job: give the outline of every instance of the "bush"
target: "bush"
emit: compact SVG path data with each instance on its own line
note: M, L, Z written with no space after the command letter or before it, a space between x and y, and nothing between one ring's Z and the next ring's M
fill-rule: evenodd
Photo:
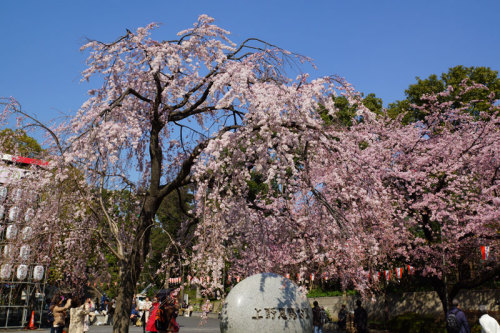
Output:
M446 333L446 330L444 322L442 318L430 315L422 315L411 313L406 313L393 318L387 323L387 328L390 332L413 333L429 332L442 333Z
M327 297L342 296L344 292L345 291L333 290L324 290L320 288L315 288L317 289L312 289L308 292L307 296L308 298ZM358 293L354 290L347 290L346 293L348 295L355 295Z

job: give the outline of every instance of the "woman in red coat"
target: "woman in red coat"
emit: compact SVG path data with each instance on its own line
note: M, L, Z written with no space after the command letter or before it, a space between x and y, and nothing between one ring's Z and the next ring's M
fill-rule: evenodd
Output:
M155 326L156 315L159 305L158 298L154 296L152 305L150 309L150 312L148 320L146 324L146 328L145 328L147 332L152 332L156 333L157 331L156 327Z

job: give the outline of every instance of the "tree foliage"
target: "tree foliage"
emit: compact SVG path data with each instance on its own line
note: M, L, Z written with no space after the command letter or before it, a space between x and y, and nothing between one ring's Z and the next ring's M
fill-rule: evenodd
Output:
M481 112L489 112L490 108L489 101L500 99L500 78L497 71L493 70L488 67L473 67L455 66L439 76L432 74L428 78L424 79L417 77L417 83L411 84L407 90L405 90L406 99L389 104L388 109L388 114L392 117L402 116L403 123L407 124L413 122L424 120L427 115L424 110L418 107L425 104L427 96L438 94L448 90L449 94L439 96L440 102L451 102L450 107L453 108L459 107L461 102L470 102L469 109L465 111L476 116ZM472 88L464 93L462 87L472 87L478 84L486 86L487 90L478 87ZM490 96L485 94L493 94Z
M27 135L26 131L19 129L13 130L9 128L0 131L0 144L2 151L2 153L32 158L36 158L40 157L42 153L42 149L40 145L37 140Z

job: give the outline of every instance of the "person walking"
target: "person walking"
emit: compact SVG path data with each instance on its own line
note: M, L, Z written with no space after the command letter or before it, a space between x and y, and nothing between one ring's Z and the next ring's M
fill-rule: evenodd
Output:
M70 316L69 333L84 333L85 321L85 317L89 312L85 310L85 304L81 304L80 300L78 298L74 298L72 302L70 312Z
M153 297L152 305L149 310L150 314L146 323L146 332L155 333L157 332L155 325L156 316L159 305L158 299L157 297Z
M452 309L448 312L446 320L447 326L447 333L470 333L470 329L464 312L460 309L460 305L457 299L453 299L452 304Z
M156 315L156 328L159 333L173 333L179 331L179 326L175 320L177 312L177 307L175 299L173 296L171 297L170 293L166 295L164 294L158 295L159 305Z
M90 328L91 320L91 316L90 318L91 313L95 311L95 306L91 299L92 298L87 298L87 299L84 304L84 308L87 313L85 316L84 321L84 326L83 330L84 332L88 332Z
M488 314L486 305L481 305L479 308L481 315L480 319L479 317L479 322L481 326L481 332L484 333L500 333L500 326L498 322L492 317Z
M141 321L143 329L143 333L147 332L146 331L146 327L149 317L150 313L150 309L152 305L152 303L149 298L150 297L146 297L144 301L141 304L141 308L142 314Z
M65 305L63 305L65 301L64 296L58 295L54 297L52 304L53 304L50 310L52 312L54 319L51 331L51 333L62 333L65 326L66 310L70 308L71 304L71 299L67 300Z
M341 309L338 314L338 324L337 322L338 328L339 330L344 331L346 330L347 316L348 315L345 304L341 304Z
M312 308L313 316L313 321L314 333L323 333L322 326L323 328L323 325L321 315L321 309L317 301L314 301L313 304L313 310Z
M357 307L354 312L354 325L357 331L357 333L364 333L368 332L367 325L368 320L366 311L361 305L361 300L357 300L356 303Z

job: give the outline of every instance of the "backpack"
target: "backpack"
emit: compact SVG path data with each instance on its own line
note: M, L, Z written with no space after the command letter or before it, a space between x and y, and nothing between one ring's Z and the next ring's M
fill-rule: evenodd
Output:
M323 324L323 325L329 322L328 314L327 314L325 310L321 310L320 315L321 320L321 324Z
M458 333L460 330L461 326L457 317L456 318L456 313L457 315L458 311L454 313L450 311L446 317L447 329L449 333Z

